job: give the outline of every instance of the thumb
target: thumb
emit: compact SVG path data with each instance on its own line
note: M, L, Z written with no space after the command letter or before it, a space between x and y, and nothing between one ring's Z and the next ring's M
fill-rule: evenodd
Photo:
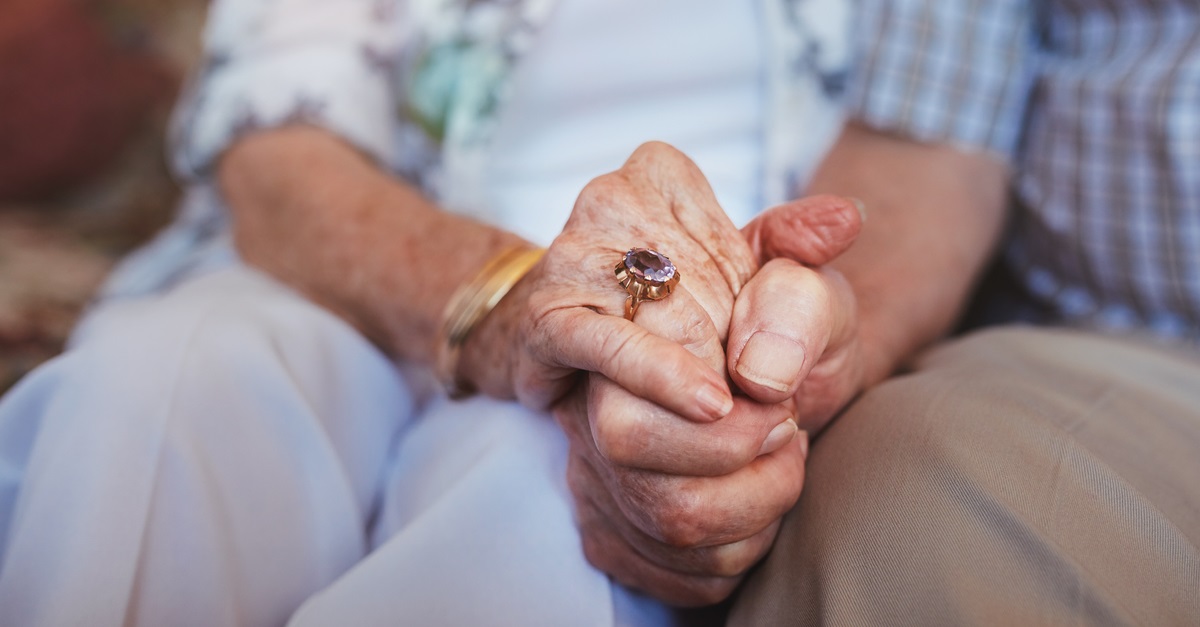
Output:
M829 195L821 195L802 198L768 209L743 228L743 232L760 264L776 258L787 258L809 266L824 265L844 252L857 237L866 219L865 207L858 199Z

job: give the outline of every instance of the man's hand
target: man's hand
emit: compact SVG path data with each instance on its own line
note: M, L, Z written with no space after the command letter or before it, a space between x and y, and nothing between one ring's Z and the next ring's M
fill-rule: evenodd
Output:
M763 268L740 294L729 335L729 368L736 385L762 402L791 396L797 401L801 425L815 433L858 393L890 375L905 359L952 328L1003 229L1009 176L1005 165L989 154L964 152L951 146L919 143L850 122L815 173L809 190L849 195L863 199L870 210L870 223L844 252L831 249L812 235L848 221L863 224L835 197L816 197L796 202L809 208L799 216L829 216L795 227L784 209L768 211L744 229ZM775 350L779 355L759 354L751 337L763 332L792 341L758 344Z
M743 229L762 267L739 294L732 317L727 349L729 374L737 387L759 401L768 403L794 399L800 427L815 434L863 388L864 379L855 294L842 274L827 264L851 246L866 217L858 201L836 196L817 196L798 200L767 211Z

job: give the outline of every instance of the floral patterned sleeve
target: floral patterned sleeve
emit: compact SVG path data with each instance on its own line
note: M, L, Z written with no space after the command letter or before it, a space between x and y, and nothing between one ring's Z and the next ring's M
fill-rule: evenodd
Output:
M299 123L324 127L384 164L393 161L395 108L389 60L398 43L397 0L216 0L211 3L205 37L206 63L183 97L175 114L170 153L177 173L188 180L206 179L219 156L236 138L249 131Z

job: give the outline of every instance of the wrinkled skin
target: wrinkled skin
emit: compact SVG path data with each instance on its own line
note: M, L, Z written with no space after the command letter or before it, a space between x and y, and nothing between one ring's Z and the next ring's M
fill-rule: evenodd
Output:
M797 501L803 484L807 434L823 427L860 387L853 295L840 274L824 265L850 245L861 226L861 214L850 200L832 197L806 199L770 210L739 232L724 214L700 171L687 157L663 143L642 145L621 169L593 180L581 193L569 222L521 287L518 331L514 335L516 395L529 406L551 407L570 440L569 478L588 560L626 585L680 606L712 604L726 597L770 547L783 514ZM684 277L670 298L641 306L634 324L622 319L625 296L612 274L615 263L630 246L647 246L669 255ZM734 382L734 402L710 402L715 394L727 394L726 381ZM575 368L590 371L581 381Z

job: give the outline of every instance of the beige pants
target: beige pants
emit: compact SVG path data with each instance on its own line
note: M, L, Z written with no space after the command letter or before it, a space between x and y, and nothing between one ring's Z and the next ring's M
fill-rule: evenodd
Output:
M914 373L896 378L865 395L814 444L805 493L786 521L774 551L749 580L733 608L730 625L815 624L852 625L1108 625L1113 624L1200 625L1200 358L1185 352L1073 332L1013 328L980 333L935 349L920 359Z

